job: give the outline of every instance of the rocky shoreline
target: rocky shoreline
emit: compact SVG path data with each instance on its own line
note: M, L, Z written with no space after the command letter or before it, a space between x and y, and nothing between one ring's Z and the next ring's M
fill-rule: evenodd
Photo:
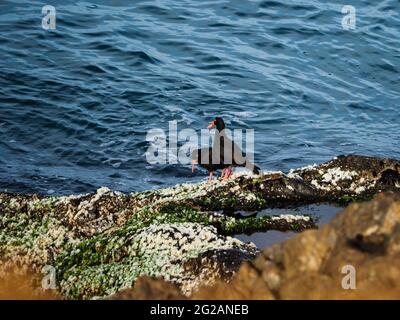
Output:
M204 286L188 297L183 296L178 287L159 279L140 277L132 289L123 290L109 298L114 299L199 299L214 300L237 299L281 299L285 300L346 299L400 299L400 192L377 195L369 202L351 204L334 218L332 222L317 230L304 231L290 240L265 248L257 258L249 262L244 262L229 283L218 281L212 286Z
M125 194L102 188L93 194L63 197L43 197L39 195L23 195L0 193L0 279L12 268L31 273L40 273L44 265L55 267L58 294L65 299L84 299L107 298L119 292L129 291L137 279L143 276L161 278L180 289L174 294L189 296L193 294L201 296L201 287L230 281L242 264L252 265L266 255L252 243L245 243L231 236L235 234L273 230L298 232L316 228L315 219L311 216L286 215L243 218L238 212L256 212L266 208L277 207L282 208L314 203L336 203L340 204L371 199L376 194L382 192L395 192L400 190L400 161L358 156L342 156L322 164L294 170L286 174L279 172L266 172L259 176L239 174L230 180L178 185L172 188ZM319 238L325 236L323 228L300 233L299 237L316 232ZM268 287L271 297L275 297L275 289ZM296 250L300 253L303 248L298 243ZM337 237L345 239L339 232ZM354 227L360 222L354 220ZM280 265L277 259L276 268Z

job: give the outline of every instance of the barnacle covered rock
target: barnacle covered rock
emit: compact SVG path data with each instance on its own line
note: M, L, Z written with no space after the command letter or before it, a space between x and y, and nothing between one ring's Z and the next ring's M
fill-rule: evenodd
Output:
M293 170L287 174L279 172L266 172L260 175L236 174L229 180L215 180L211 183L183 184L169 188L124 194L104 187L91 194L60 197L45 197L38 195L23 195L0 193L0 278L7 266L12 265L28 272L40 273L42 267L48 265L53 266L57 274L57 289L66 298L101 298L133 285L140 275L159 277L176 284L183 294L189 294L200 286L219 280L229 281L243 261L251 260L258 254L258 250L252 243L244 243L230 236L237 234L270 230L289 231L299 231L316 228L315 221L310 215L300 215L256 216L257 211L270 207L296 206L307 203L327 202L340 203L370 198L374 194L381 191L396 191L400 188L399 162L395 160L356 156L342 156L320 165ZM399 252L396 237L388 242L382 234L388 228L389 221L375 231L367 230L361 231L362 239L354 237L353 242L361 247L382 246L393 252ZM305 270L315 271L330 251L320 247L311 237L304 240L312 246L306 256L297 255L297 249L284 258L282 263L293 256ZM277 287L280 277L276 274L268 280ZM250 217L244 218L236 213L240 211L254 212ZM310 254L316 259L307 261Z

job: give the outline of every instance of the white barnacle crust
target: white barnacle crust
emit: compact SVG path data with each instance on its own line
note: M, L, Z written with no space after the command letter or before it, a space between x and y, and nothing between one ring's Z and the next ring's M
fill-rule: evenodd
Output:
M274 221L280 220L284 220L289 223L297 221L310 221L310 216L302 215L280 214L282 215L279 215L273 216L270 218Z
M167 281L177 283L184 294L189 294L195 290L201 285L213 283L219 276L219 268L224 267L222 264L204 265L201 270L188 268L185 264L207 252L211 252L215 255L222 254L226 251L236 250L237 254L241 253L254 257L260 252L253 243L245 243L235 238L219 235L215 227L194 223L179 223L177 224L166 224L152 225L137 231L129 237L129 242L125 238L119 245L129 257L119 263L104 264L93 270L85 269L77 275L72 275L62 282L64 292L68 295L76 290L83 290L75 287L80 286L86 287L90 283L96 283L94 278L101 277L106 273L109 280L113 284L106 293L111 294L124 287L128 287L138 276L145 274L151 276L163 278ZM78 276L81 283L75 282ZM95 286L91 290L96 291Z
M336 186L339 181L347 180L351 180L354 178L353 177L357 176L357 172L353 171L341 170L343 169L336 167L338 168L331 168L326 171L323 175L322 178L322 182L335 185Z

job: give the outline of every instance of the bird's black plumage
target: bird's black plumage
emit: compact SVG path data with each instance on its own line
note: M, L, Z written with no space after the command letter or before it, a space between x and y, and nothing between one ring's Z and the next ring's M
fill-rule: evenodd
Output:
M192 153L192 161L193 161L203 167L209 171L213 171L221 169L224 169L230 166L229 164L227 165L222 162L221 162L219 153L215 153L211 147L206 147L208 148L203 148L194 150Z

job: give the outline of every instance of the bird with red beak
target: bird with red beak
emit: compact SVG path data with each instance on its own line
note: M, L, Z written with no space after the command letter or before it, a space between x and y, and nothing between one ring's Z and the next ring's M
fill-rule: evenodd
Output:
M222 118L218 117L216 117L215 120L214 120L209 124L207 128L210 129L214 127L219 131L221 131L225 129L225 124Z

